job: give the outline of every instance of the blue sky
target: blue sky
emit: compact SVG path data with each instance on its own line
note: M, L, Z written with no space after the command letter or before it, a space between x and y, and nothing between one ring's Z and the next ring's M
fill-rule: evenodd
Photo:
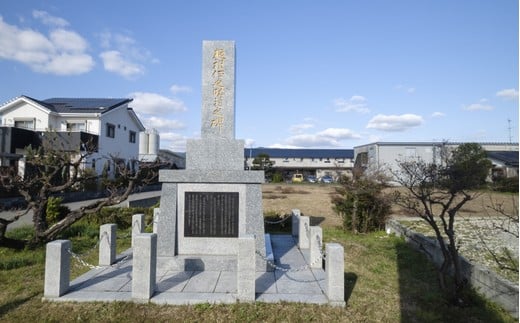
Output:
M54 97L134 97L132 105L147 128L155 128L161 133L161 148L184 151L186 139L200 137L202 40L234 40L236 44L236 138L246 140L247 147L349 148L375 141L430 141L434 140L496 142L518 141L519 102L518 97L518 1L508 0L452 1L341 1L270 0L234 1L65 1L19 0L0 2L0 103L22 95L43 99Z

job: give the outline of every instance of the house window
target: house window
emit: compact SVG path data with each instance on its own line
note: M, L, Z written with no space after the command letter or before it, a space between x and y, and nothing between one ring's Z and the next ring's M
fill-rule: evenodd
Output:
M15 127L20 128L31 129L35 129L34 126L34 119L29 119L31 120L15 120Z
M74 123L67 123L67 131L72 132L76 132L83 131L86 129L85 124L86 123L82 122L77 123L73 122Z
M106 126L106 136L111 138L115 138L115 125L113 124L107 123Z
M135 143L136 141L136 132L132 131L130 131L129 134L129 142L131 143Z

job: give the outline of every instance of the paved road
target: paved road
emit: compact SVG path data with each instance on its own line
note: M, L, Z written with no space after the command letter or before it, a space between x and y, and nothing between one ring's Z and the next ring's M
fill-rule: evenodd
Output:
M129 201L134 201L138 200L147 199L160 196L161 192L160 190L156 191L153 191L131 194L127 200L119 204L119 206L127 207ZM7 231L17 228L25 226L32 225L32 211L30 211L17 221L8 226ZM96 200L89 200L67 203L63 204L73 210L79 209L80 207L88 204ZM0 213L0 218L8 219L13 218L17 214L25 212L23 211L4 211Z

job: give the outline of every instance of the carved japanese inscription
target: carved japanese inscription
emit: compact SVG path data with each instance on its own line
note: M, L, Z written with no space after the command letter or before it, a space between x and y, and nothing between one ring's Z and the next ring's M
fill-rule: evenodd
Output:
M238 237L239 207L239 192L185 192L185 203L184 232L184 237Z

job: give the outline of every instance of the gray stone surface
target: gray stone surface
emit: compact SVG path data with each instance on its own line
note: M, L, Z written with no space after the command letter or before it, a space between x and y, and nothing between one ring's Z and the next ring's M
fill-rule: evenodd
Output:
M334 306L345 306L344 293L344 250L343 246L337 243L328 243L326 246L326 278L327 285L326 292L330 304Z
M214 293L220 273L219 271L198 271L194 272L189 281L185 287L183 291L189 293Z
M299 234L299 222L300 222L299 218L301 215L301 213L299 209L293 209L291 213L292 232L292 236L297 237Z
M105 224L100 226L99 251L99 266L109 266L115 262L116 256L116 232L117 224Z
M145 224L145 215L143 214L134 214L132 217L132 246L134 245L135 241L135 237L144 232Z
M221 271L214 291L216 293L230 293L234 294L237 293L237 272L235 271ZM253 269L253 275L254 273L254 267ZM254 277L253 279L253 285L254 283ZM238 295L239 299L241 298ZM253 289L253 293L254 295L254 291Z
M157 287L157 292L182 292L194 272L192 271L167 271L163 277L158 280Z
M144 233L139 235L135 236L133 250L134 256L133 260L132 281L132 298L139 300L146 300L150 299L154 292L156 287L156 266L157 256L156 252L157 248L157 235L152 233L150 234Z
M165 182L162 186L160 207L162 216L161 215L157 224L158 246L158 256L163 257L173 257L176 253L177 241L176 237L177 233L177 189L178 185L177 183Z
M187 169L183 170L159 170L159 181L166 183L245 183L243 184L252 183L260 184L264 182L264 171L225 170L220 170L216 171L191 169ZM161 196L161 202L164 195ZM243 156L242 161L243 163ZM162 202L161 207L162 209Z
M255 299L255 260L255 241L254 236L246 235L238 239L237 281L237 296L240 301L251 302Z
M44 292L44 298L52 298L59 297L66 293L69 288L70 278L70 255L69 251L71 248L71 242L68 240L54 240L56 241L49 242L46 247L45 269Z
M244 141L224 138L213 138L210 137L202 139L191 139L187 140L186 153L186 169L202 169L215 171L224 170L244 170Z
M310 258L309 262L312 268L322 268L322 256L321 252L322 242L322 228L318 226L311 226L310 229L310 249L309 247Z
M299 219L299 223L298 227L299 231L298 236L298 244L299 248L303 249L307 249L310 247L309 238L310 222L310 218L307 216L300 216Z
M160 208L154 208L153 211L153 223L152 228L153 228L152 232L155 233L157 233L158 229L158 225L160 216Z
M213 137L220 137L230 139L234 139L235 135L235 41L203 41L202 66L202 123L201 134L202 138Z
M233 304L239 300L237 284L238 278L237 265L231 270L180 271L171 269L173 257L167 257L159 258L157 263L155 292L149 300L145 298L139 299L133 298L130 290L135 276L134 267L139 265L139 258L133 260L132 253L140 252L138 242L136 248L130 249L116 259L130 259L130 261L121 261L110 267L101 268L92 270L72 281L69 290L65 295L55 298L45 298L53 301L76 301L80 302L101 301L107 302L116 301L148 301L152 303L177 305L206 303ZM327 304L327 298L324 292L325 278L326 273L321 269L308 269L303 258L304 252L297 248L294 238L289 236L272 235L274 261L280 268L289 268L296 271L285 272L277 269L271 272L258 272L254 274L256 294L256 301L267 302L279 302L283 301L322 304Z

